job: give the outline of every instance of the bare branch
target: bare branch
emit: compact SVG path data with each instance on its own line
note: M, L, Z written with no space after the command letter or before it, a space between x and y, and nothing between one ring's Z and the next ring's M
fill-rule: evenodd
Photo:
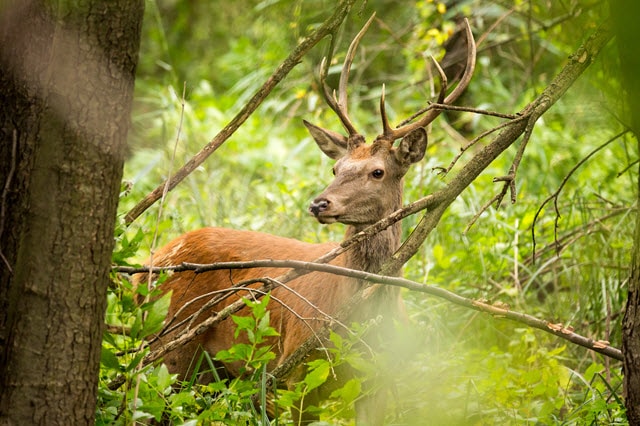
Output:
M554 207L556 214L554 229L554 240L557 244L558 239L557 237L558 221L560 217L559 209L557 203L559 195L562 190L575 171L579 168L593 156L602 149L618 139L628 132L630 130L626 129L614 136L592 151L575 165L564 178L557 190L546 198L539 207L534 216L531 228L533 247L533 252L532 257L534 264L536 257L536 250L535 227L540 214L545 206L550 200L554 199Z
M299 270L322 272L349 277L373 283L400 287L438 297L460 306L490 314L499 318L506 318L555 335L576 344L618 360L622 360L622 355L619 350L604 343L579 335L569 328L553 322L540 319L527 314L510 310L508 306L499 302L491 304L486 301L466 298L439 287L420 283L397 277L380 275L333 265L291 260L256 260L245 262L222 262L211 264L196 264L184 263L180 266L163 268L167 270L189 270L198 273L223 269L237 269L270 267L275 268L293 268ZM275 280L267 277L260 279L267 281L264 287L271 289L279 285ZM352 312L354 299L343 308ZM261 289L251 289L262 294L267 290ZM371 294L372 287L368 287L364 292ZM318 337L314 335L313 339L317 341ZM340 317L339 313L334 317Z
M170 182L168 188L169 192L187 176L198 167L238 129L266 98L277 84L285 78L288 74L300 61L304 55L322 39L327 35L334 32L340 25L356 0L342 0L333 13L324 23L299 43L292 52L278 67L274 72L234 118L206 145L179 170L169 178ZM148 208L160 198L167 183L163 182L129 211L125 217L125 223L130 224Z
M447 168L438 167L433 169L440 173L443 176L447 175L466 151L473 146L478 142L487 136L495 132L504 128L512 125L520 121L528 119L526 118L528 117L520 116L483 132L467 143L467 144L460 148L460 153L456 155Z

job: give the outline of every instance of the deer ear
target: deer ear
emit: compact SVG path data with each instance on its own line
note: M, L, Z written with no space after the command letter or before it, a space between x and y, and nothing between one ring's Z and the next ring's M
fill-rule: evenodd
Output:
M344 136L336 132L335 132L321 128L304 120L303 122L321 150L329 157L336 160L342 157L347 153L348 139Z
M424 128L421 127L412 131L401 140L400 144L396 150L395 154L397 161L406 166L419 161L424 157L427 145L427 134Z

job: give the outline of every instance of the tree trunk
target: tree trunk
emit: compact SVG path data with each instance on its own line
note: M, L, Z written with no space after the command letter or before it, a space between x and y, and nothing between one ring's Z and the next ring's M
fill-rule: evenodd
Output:
M622 325L622 347L624 358L624 377L625 403L629 425L640 425L640 209L640 181L637 190L636 211L636 228L635 232L630 275L628 286L628 297ZM640 4L635 0L613 0L610 5L613 17L621 68L621 81L626 93L627 115L628 123L637 140L640 140L640 81L638 77L640 73L640 47L637 42L637 18L640 13Z
M95 409L104 314L113 240L113 234L142 22L143 0L83 0L50 2L42 0L8 0L0 10L0 406L0 424L93 424Z

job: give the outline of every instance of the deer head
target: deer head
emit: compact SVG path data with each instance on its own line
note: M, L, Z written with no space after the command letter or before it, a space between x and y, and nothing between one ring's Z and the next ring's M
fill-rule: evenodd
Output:
M347 114L347 86L350 69L358 43L373 20L375 13L353 40L347 52L339 82L339 95L332 94L326 82L327 70L327 60L322 60L320 78L325 98L329 106L336 112L348 134L344 136L333 131L320 128L306 121L304 123L321 150L329 157L336 160L333 170L336 179L310 204L309 210L321 224L339 222L359 228L372 224L401 207L403 178L411 164L420 161L424 156L427 145L427 135L424 128L438 116L441 110L431 109L419 119L395 128L391 127L386 116L384 86L380 101L380 109L383 131L369 145L357 130ZM449 104L456 100L469 84L475 65L476 48L468 23L465 19L468 44L467 66L461 81L452 93L445 97L447 85L445 74L434 59L434 63L442 81L438 103ZM397 139L402 139L397 147L393 145Z
M335 133L318 127L305 121L305 124L322 151L331 158L337 160L333 168L335 179L311 204L309 209L319 222L325 224L337 221L349 225L371 225L400 207L402 195L402 179L411 164L421 160L424 155L427 144L427 133L422 127L414 130L402 139L399 146L395 147L383 139L377 139L371 144L366 144L362 137L348 139Z

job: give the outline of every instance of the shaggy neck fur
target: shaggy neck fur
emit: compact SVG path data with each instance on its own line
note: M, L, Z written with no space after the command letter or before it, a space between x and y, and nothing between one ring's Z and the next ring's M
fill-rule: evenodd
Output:
M347 267L373 273L379 273L382 266L400 246L401 238L401 222L396 222L395 224L361 242L347 252ZM401 191L390 205L384 216L385 217L397 210L401 207L402 193ZM364 225L352 225L347 228L345 239L347 239L361 231L367 228L370 224Z

